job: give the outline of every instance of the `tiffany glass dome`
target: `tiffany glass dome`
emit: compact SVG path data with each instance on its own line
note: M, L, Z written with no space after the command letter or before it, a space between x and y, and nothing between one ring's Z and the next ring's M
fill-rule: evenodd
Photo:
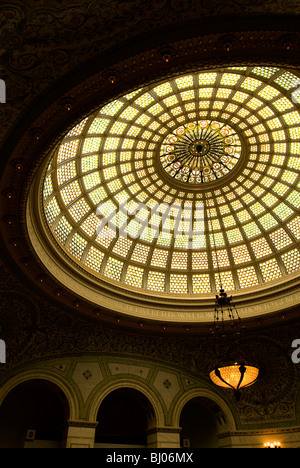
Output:
M224 289L236 293L256 290L292 277L300 269L300 215L299 211L300 151L299 77L290 71L272 67L259 66L216 69L190 73L134 90L103 105L71 129L48 159L40 189L42 195L41 210L51 243L72 266L93 279L94 284L114 286L117 291L132 291L136 294L160 298L169 297L190 300L212 297L219 288L219 272Z

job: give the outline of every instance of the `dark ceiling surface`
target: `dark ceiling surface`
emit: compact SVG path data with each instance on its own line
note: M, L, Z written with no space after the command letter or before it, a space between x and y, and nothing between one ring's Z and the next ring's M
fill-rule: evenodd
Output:
M60 0L42 1L27 0L9 1L3 0L0 7L0 78L5 79L7 91L7 103L0 106L0 142L3 144L8 133L38 98L65 76L67 80L85 64L95 61L99 63L107 51L126 49L127 53L136 48L151 44L162 45L179 38L219 31L224 32L242 29L269 28L296 29L300 12L300 2L288 0L226 0L150 0L146 2L142 0L98 0L92 1L84 0L64 1Z

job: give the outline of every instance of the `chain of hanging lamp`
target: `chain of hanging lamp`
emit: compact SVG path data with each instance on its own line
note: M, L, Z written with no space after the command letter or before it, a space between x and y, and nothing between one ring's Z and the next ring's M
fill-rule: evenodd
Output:
M219 294L216 294L215 306L214 317L214 330L215 332L220 330L225 331L225 327L226 321L229 321L231 327L236 328L241 320L237 309L233 301L233 297L228 295L225 291L223 287L220 267L216 243L215 235L213 227L211 212L209 205L207 204L208 212L213 241L214 251L216 259L217 268L219 283Z
M216 385L227 388L230 388L234 391L237 402L240 398L240 389L243 387L247 387L256 382L259 373L259 369L255 367L246 365L244 362L239 361L239 353L237 348L236 351L236 360L233 365L218 367L220 366L215 366L214 370L210 372L210 378ZM239 333L238 326L241 320L233 300L232 296L228 296L223 287L220 267L216 245L215 235L213 227L211 212L207 202L207 208L213 240L214 248L216 259L219 282L219 294L216 294L214 317L214 333L220 332L220 327L223 337L225 334L225 324L229 322L232 329L235 329L237 336Z

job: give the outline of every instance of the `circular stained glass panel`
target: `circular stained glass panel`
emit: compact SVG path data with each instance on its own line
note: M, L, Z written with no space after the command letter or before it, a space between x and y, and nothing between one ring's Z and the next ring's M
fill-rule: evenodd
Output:
M202 120L196 122L188 123L179 127L165 138L161 147L160 156L160 161L165 171L173 178L185 183L196 184L202 184L220 179L226 175L235 167L241 156L242 145L239 137L236 132L230 125L216 121Z

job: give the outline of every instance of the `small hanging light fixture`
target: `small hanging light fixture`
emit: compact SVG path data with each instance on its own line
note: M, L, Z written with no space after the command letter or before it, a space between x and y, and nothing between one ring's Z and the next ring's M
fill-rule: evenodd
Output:
M243 361L239 360L238 351L236 351L236 359L231 365L216 365L209 375L212 382L216 385L225 388L233 389L237 402L240 398L240 389L251 386L258 380L259 370L257 367L248 365ZM209 207L208 209L211 225L212 235L213 239L220 285L220 292L216 295L214 317L214 331L215 335L222 330L223 337L225 333L225 327L228 322L233 330L234 328L239 336L239 327L241 319L239 315L232 296L228 296L223 288L218 257L217 252L214 232Z

